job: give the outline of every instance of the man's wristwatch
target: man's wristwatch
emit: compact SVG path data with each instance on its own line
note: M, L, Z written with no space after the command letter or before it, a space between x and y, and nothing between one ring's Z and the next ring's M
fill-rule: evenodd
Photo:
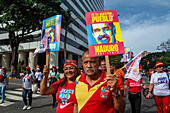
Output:
M116 95L115 96L112 92L112 95L116 98L120 96L120 92L121 91L117 90L118 94Z

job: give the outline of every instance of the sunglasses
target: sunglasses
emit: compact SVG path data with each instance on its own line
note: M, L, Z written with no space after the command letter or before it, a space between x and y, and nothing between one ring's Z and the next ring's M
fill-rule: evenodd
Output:
M160 65L162 66L157 66L157 68L161 68L165 66Z

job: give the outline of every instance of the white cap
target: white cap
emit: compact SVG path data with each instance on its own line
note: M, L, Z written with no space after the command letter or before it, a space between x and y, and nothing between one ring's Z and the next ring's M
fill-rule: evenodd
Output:
M37 70L40 70L40 68L37 68Z

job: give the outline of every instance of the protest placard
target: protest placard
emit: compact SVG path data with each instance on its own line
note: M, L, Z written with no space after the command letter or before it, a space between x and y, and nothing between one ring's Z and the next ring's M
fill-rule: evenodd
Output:
M121 62L127 62L131 61L131 52L132 54L131 48L127 47L125 47L125 53L123 55L122 53Z
M95 11L86 13L86 21L87 29L88 41L89 53L90 57L102 56L107 55L114 55L121 54L125 53L123 41L121 32L118 18L116 10L107 10L105 11Z
M40 43L39 43L37 48L34 52L33 56L34 56L38 53L41 53L46 52L46 63L48 65L47 63L49 63L49 52L55 51L59 51L60 44L60 40L61 26L61 21L62 15L56 15L54 16L53 16L44 20L43 19L42 34L41 39Z

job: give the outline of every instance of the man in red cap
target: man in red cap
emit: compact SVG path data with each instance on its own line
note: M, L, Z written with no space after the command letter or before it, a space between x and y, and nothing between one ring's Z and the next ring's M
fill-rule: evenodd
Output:
M153 89L153 93L157 108L158 113L170 113L170 105L169 107L170 101L170 96L169 83L169 79L167 73L163 72L164 65L163 63L159 61L160 62L157 62L155 66L156 67L156 71L158 71L152 75L151 78L149 88L149 92L147 96L145 97L149 98L151 95L151 90ZM154 87L154 89L152 88Z

